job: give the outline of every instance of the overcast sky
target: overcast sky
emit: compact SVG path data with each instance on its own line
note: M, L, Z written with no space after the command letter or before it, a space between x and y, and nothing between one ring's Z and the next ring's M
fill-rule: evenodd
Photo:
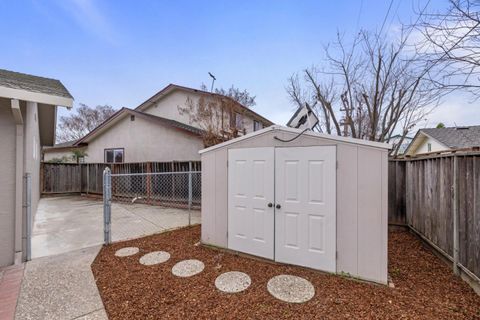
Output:
M257 96L255 110L278 124L285 124L294 111L285 90L286 80L290 75L312 65L322 63L322 47L335 38L337 30L351 37L361 28L376 30L383 24L390 2L386 0L280 1L142 1L42 0L10 1L0 0L0 35L3 45L0 51L0 68L60 79L75 98L75 105L82 103L89 105L110 104L116 108L125 107L134 108L168 84L172 83L197 88L203 83L210 85L209 71L217 77L216 87L228 87L232 84ZM444 101L423 125L435 126L439 121L449 125L480 124L480 102L473 103L462 94L455 94ZM399 21L407 22L414 19L414 10L426 4L425 0L394 0L383 28L387 31L399 25ZM448 4L446 0L430 2L429 8L438 9Z

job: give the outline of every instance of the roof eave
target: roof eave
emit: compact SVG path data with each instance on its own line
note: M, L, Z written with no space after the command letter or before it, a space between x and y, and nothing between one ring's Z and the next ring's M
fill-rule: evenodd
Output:
M69 108L73 107L73 98L69 97L65 97L47 94L45 93L31 91L8 87L0 86L0 97L3 97L12 99L16 99L25 101L29 101L51 105L57 106L61 106Z

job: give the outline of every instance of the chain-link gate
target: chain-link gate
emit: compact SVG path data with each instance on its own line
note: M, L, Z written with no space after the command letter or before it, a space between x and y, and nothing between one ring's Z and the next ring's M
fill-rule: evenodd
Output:
M104 224L104 240L106 244L112 243L112 233L114 241L138 237L159 232L165 230L192 224L192 216L195 211L196 224L199 220L199 212L201 204L201 171L140 173L126 173L112 174L109 168L105 168L103 176ZM122 222L126 216L129 216L128 225ZM134 219L137 223L132 223L132 214Z

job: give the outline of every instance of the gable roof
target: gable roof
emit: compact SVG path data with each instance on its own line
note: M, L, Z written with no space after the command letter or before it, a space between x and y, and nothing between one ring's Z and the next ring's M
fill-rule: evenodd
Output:
M434 128L420 129L420 131L424 133L438 141L444 145L450 148L454 149L475 147L480 146L480 125L478 126L452 127L442 128Z
M172 92L176 90L180 90L186 92L194 93L225 98L235 102L240 108L247 113L250 113L253 117L257 118L263 122L267 126L273 125L274 123L247 107L234 100L229 97L215 93L205 91L173 84L169 84L164 88L151 97L134 109L137 111L143 111L152 106L164 97Z
M201 154L206 153L245 140L253 138L259 135L265 134L273 131L293 133L298 135L302 135L312 137L321 138L329 140L341 142L367 146L377 148L385 149L389 149L393 148L391 144L354 138L348 137L338 136L315 132L298 129L276 125L272 125L272 126L256 131L247 134L237 138L203 149L198 152Z
M6 87L14 89L18 89L40 93L74 99L69 92L65 87L59 80L41 77L27 74L0 69L0 86Z
M76 141L72 146L77 146L82 145L93 139L98 135L109 128L114 125L126 115L134 115L146 120L155 122L163 125L172 127L176 129L184 131L191 134L200 136L203 132L202 130L186 124L173 120L164 118L134 110L126 108L122 108L115 113L99 125L93 130L82 138Z
M476 147L480 147L480 126L466 126L462 127L431 128L419 129L404 154L409 154L412 148L418 147L425 138L430 138L436 141L440 144L444 146L446 150L451 149L462 149Z

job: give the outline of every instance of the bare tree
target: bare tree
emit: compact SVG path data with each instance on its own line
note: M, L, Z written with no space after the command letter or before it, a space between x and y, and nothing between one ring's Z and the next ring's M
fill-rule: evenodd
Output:
M215 88L213 93L228 97L248 108L250 108L256 105L256 101L255 100L256 96L252 96L246 89L242 90L232 85L229 89L219 88ZM204 84L201 85L201 90L208 92L208 87Z
M325 47L326 62L321 69L314 66L290 77L287 90L292 102L299 107L308 104L321 120L321 130L326 133L384 142L389 140L395 131L401 131L403 138L420 121L437 105L440 96L432 84L425 76L426 66L419 61L416 53L407 48L406 43L408 36L403 30L398 38L389 41L377 34L361 31L351 44L347 45L346 41L338 33L336 42Z
M228 97L217 94L212 94L208 96L203 95L197 99L188 98L184 107L178 106L179 113L188 115L190 122L201 129L204 146L208 147L231 139L237 137L239 133L244 132L244 124L243 120L245 115L245 108L240 107L238 102Z
M450 91L458 89L469 91L476 98L480 98L480 0L449 0L449 7L444 11L420 13L420 23L413 27L419 31L423 37L415 44L416 50L422 53L422 57L429 65L428 75L439 88Z
M93 108L81 103L78 108L76 108L74 113L68 116L64 116L60 117L60 121L58 127L59 129L59 133L57 137L58 142L63 142L77 140L83 137L108 118L115 113L115 111L112 106L106 105Z

